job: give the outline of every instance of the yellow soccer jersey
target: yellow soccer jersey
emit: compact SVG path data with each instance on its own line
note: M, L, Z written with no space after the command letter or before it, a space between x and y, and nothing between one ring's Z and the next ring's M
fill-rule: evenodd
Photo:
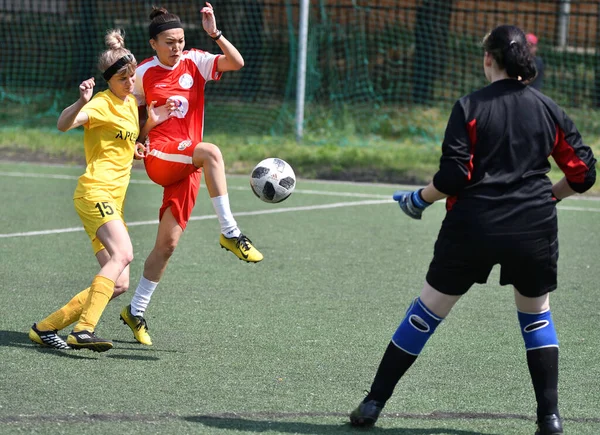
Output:
M135 145L139 132L139 124L137 104L135 97L129 94L126 102L115 96L109 89L96 94L81 110L87 114L89 118L88 122L84 125L84 144L87 167L85 172L80 178L74 194L74 199L84 197L90 200L101 199L106 199L107 195L115 199L124 197L128 186L133 159Z

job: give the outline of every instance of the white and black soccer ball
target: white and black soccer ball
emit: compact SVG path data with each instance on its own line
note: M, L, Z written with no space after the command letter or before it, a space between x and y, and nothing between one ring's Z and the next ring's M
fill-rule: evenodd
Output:
M256 165L252 172L250 179L250 183L253 193L261 200L268 203L277 203L281 202L289 197L295 189L296 181L295 173L290 165L282 159L276 158L267 158Z

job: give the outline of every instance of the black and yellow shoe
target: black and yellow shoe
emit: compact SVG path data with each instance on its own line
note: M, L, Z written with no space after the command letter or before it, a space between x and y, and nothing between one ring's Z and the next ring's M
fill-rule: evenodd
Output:
M263 260L263 256L252 244L249 238L242 234L241 233L238 237L228 238L221 234L220 237L220 243L221 247L235 254L240 260L252 263L256 263Z
M94 332L86 331L85 330L77 332L73 331L67 338L67 344L72 348L76 350L83 349L88 349L97 352L102 352L107 351L113 348L113 345L112 341L97 337Z
M350 422L352 426L359 427L372 427L378 419L381 412L385 404L381 402L373 400L368 400L360 403L358 407L350 414Z
M69 350L72 348L57 334L57 330L43 331L37 330L37 325L35 322L30 329L29 333L29 337L31 341L40 345L62 350Z
M150 346L152 342L151 338L148 333L148 328L146 320L143 316L134 316L131 312L131 305L127 305L129 306L124 307L120 314L120 318L124 324L130 327L134 335L134 337L139 343Z

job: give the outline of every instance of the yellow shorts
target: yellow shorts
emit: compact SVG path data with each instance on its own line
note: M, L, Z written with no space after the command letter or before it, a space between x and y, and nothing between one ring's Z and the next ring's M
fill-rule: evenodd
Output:
M92 201L85 198L74 198L74 204L75 208L92 243L94 254L105 248L96 235L99 228L106 223L113 220L120 220L125 224L123 214L123 200L117 201L111 198L106 200Z

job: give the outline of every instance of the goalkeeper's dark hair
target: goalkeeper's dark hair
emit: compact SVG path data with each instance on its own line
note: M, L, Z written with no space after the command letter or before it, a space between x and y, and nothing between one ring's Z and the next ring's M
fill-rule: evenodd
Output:
M156 39L156 36L164 30L181 27L181 22L179 16L169 12L166 8L153 6L153 9L149 16L151 20L149 27L149 34L152 39Z
M502 25L497 27L487 34L483 40L482 45L485 51L491 54L499 67L506 70L508 76L512 78L520 78L521 81L528 82L536 77L537 71L534 59L529 49L525 34L520 28L510 25Z

